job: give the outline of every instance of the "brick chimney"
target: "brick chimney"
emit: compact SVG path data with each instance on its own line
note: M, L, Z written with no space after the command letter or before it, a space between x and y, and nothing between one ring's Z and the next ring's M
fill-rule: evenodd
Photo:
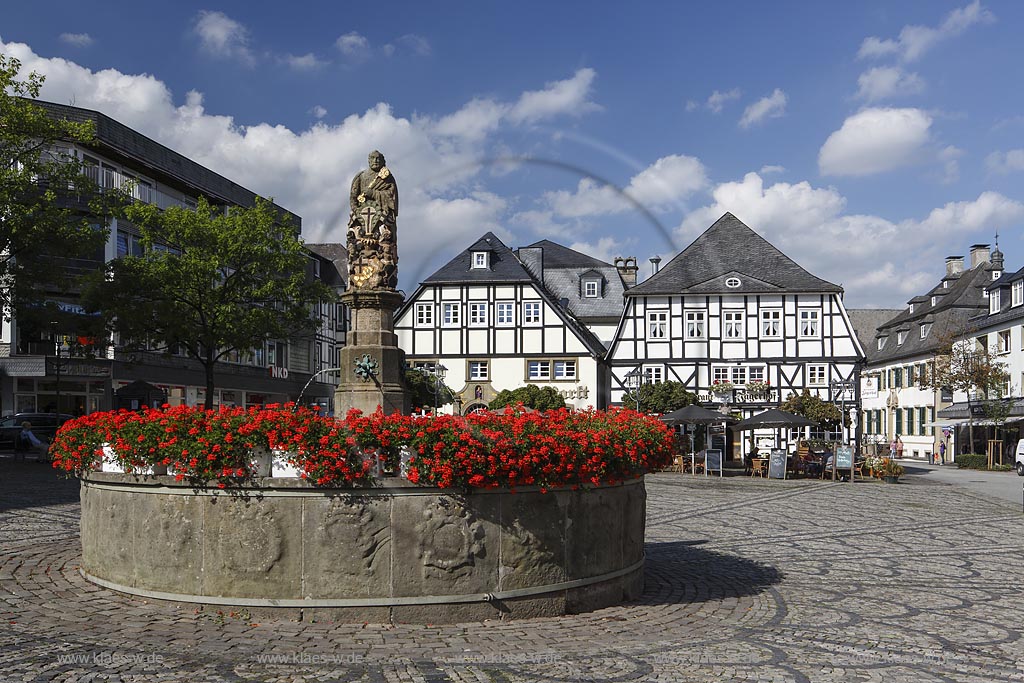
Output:
M985 262L988 262L990 258L989 244L975 244L970 247L970 266L972 269Z
M958 256L947 256L945 260L946 264L946 273L947 277L958 277L963 271L964 263L964 259L962 255Z
M636 257L615 257L614 264L624 284L627 288L635 286L637 282L638 267Z

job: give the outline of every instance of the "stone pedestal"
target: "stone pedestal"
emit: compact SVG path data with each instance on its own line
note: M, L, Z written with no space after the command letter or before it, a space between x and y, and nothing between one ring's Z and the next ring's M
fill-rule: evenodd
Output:
M394 332L394 313L403 301L402 295L390 290L366 290L350 289L341 296L341 300L351 311L351 326L347 336L346 346L341 349L340 358L341 377L334 399L335 416L341 418L353 407L366 414L374 413L380 405L386 414L395 413L409 414L411 408L409 396L401 377L406 355L397 345L397 336ZM376 362L378 375L367 382L355 374L355 362L366 354Z

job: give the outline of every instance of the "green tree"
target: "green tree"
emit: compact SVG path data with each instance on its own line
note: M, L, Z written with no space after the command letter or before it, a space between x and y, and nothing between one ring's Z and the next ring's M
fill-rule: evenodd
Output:
M406 385L410 393L411 405L415 408L430 407L436 409L453 402L454 394L450 388L433 373L423 369L407 368L405 372Z
M542 388L532 384L510 390L503 390L487 405L492 410L521 403L526 407L538 410L547 410L565 408L564 398L552 386L546 386Z
M782 410L806 417L829 429L838 429L840 425L848 423L848 417L843 414L839 407L811 393L809 389L804 389L801 394L792 394L779 406Z
M636 391L639 398L640 411L646 413L667 413L697 402L696 395L686 390L683 383L675 381L667 381L654 384L644 384ZM626 407L633 407L627 402Z
M111 330L119 333L124 349L158 349L167 352L180 349L203 366L206 376L206 408L213 407L215 365L234 351L247 352L268 340L296 338L314 331L319 324L313 304L334 298L333 290L307 274L308 258L296 231L270 202L259 197L252 208L231 207L227 212L201 197L195 210L172 206L163 211L145 203L128 206L125 216L140 230L144 253L140 256L127 256L108 262L106 271L93 278L84 298L91 309L101 311Z
M95 183L84 175L81 163L72 153L71 144L86 145L92 141L94 133L90 123L78 123L52 117L36 103L44 78L34 72L19 81L20 61L0 54L0 222L0 307L7 320L17 310L20 324L48 324L55 311L39 310L39 304L53 293L65 293L75 289L73 258L93 258L95 268L103 262L102 247L107 238L106 217L119 203L120 193L99 194Z

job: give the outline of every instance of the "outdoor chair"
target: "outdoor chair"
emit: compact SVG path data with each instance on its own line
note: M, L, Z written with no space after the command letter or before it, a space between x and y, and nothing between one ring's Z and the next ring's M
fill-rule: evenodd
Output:
M766 477L768 460L758 458L751 461L751 477L755 476Z

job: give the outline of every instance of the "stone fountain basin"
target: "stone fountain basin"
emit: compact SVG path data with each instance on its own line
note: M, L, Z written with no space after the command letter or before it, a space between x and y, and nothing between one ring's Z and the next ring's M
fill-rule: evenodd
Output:
M145 598L250 611L292 619L373 622L437 623L561 615L593 610L637 598L643 589L643 549L646 495L642 478L614 485L540 492L537 488L456 491L416 486L402 479L382 479L379 487L364 489L322 489L302 479L264 478L243 489L196 488L173 477L90 472L81 479L82 575L101 586Z

